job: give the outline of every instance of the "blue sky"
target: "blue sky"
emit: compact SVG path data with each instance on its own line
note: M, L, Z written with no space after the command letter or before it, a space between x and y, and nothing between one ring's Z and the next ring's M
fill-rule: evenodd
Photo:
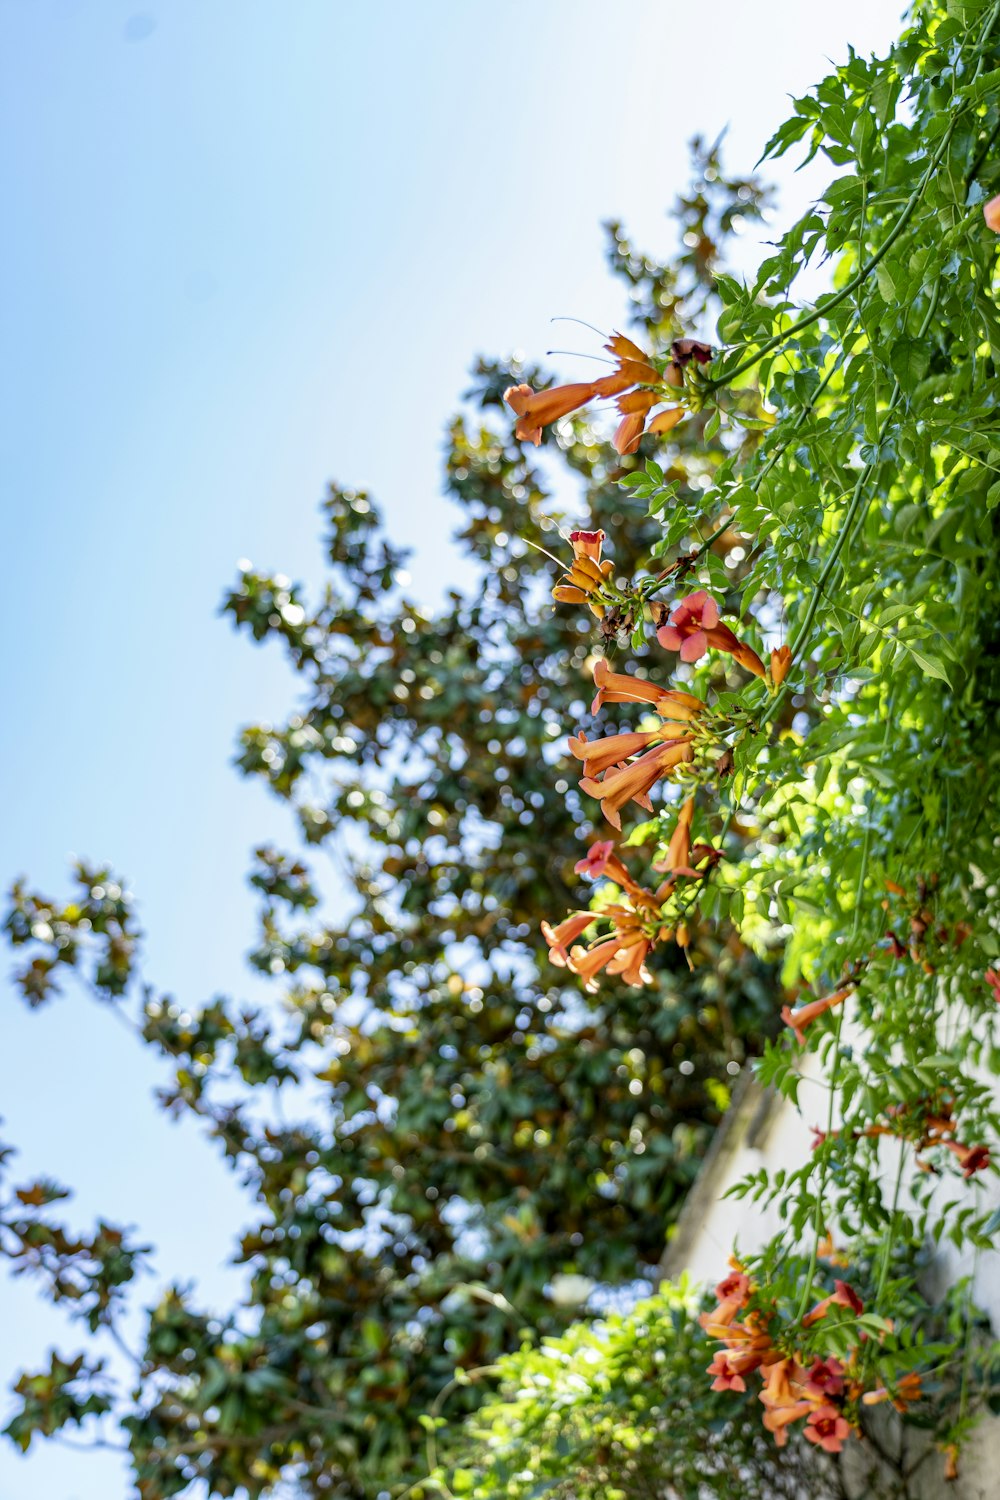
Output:
M729 127L728 162L748 170L789 105L851 41L860 52L883 49L896 32L899 0L683 4L673 0L549 0L549 4L382 0L175 0L142 9L112 0L0 0L0 108L5 362L0 414L0 492L4 497L6 649L0 662L0 753L6 797L0 845L0 881L27 871L44 890L64 894L70 854L112 861L140 898L150 976L183 999L253 991L242 959L252 940L254 904L243 880L253 845L291 837L284 813L229 767L237 725L284 714L295 692L277 654L251 650L216 613L239 557L314 584L321 579L317 507L328 479L371 488L385 506L395 539L416 546L415 589L429 599L464 575L448 542L455 518L441 491L442 435L475 354L551 348L553 314L574 314L606 328L623 320L622 291L606 276L600 220L618 215L650 250L671 248L664 210L686 180L688 136ZM163 1075L112 1018L73 994L30 1016L4 984L0 1083L3 1135L21 1147L21 1179L43 1171L76 1186L79 1223L99 1213L141 1226L164 1278L196 1279L208 1300L235 1284L225 1265L248 1206L198 1131L158 1116L150 1095ZM114 1454L77 1455L51 1446L25 1461L0 1448L0 1500L115 1500L130 1488ZM81 1341L23 1285L0 1280L1 1375ZM780 169L779 229L835 171L821 167L796 177Z

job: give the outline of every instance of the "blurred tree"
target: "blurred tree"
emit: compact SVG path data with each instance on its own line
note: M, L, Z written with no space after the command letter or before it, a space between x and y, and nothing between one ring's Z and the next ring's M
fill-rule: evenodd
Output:
M432 611L405 595L404 555L385 538L376 504L364 493L332 487L324 506L331 580L315 608L283 577L244 572L224 608L257 642L278 638L305 686L301 705L285 725L244 730L238 764L294 806L306 843L333 853L341 885L322 893L297 855L262 847L250 879L264 900L253 965L282 991L265 1014L215 999L200 1011L143 989L141 1034L174 1065L165 1107L201 1115L254 1195L258 1218L238 1252L251 1274L248 1305L215 1315L172 1287L152 1310L132 1392L110 1395L103 1374L76 1357L21 1380L9 1435L20 1445L112 1405L127 1436L143 1500L162 1500L201 1480L212 1495L261 1494L285 1478L304 1494L356 1497L400 1494L426 1471L422 1419L447 1389L454 1415L477 1403L477 1375L529 1327L560 1331L594 1282L632 1281L655 1263L739 1069L775 1016L774 975L728 929L700 936L691 971L672 947L646 990L611 983L595 998L549 961L538 924L583 896L574 868L594 833L594 812L557 772L591 691L589 664L600 636L586 611L552 607L549 590L572 556L553 494L563 468L579 498L578 523L613 535L615 567L628 576L655 551L662 526L633 514L617 481L646 456L619 457L583 417L551 429L536 462L512 436L500 395L512 379L544 380L539 372L481 360L470 396L478 412L457 417L450 430L447 484L463 515L457 541L478 570L475 586ZM760 213L760 183L727 177L715 149L695 143L696 182L676 208L683 252L669 265L647 259L610 225L611 265L630 285L634 320L654 349L701 328L711 310L714 272L731 219ZM127 897L108 871L79 868L77 896L66 907L17 886L6 930L30 951L19 981L30 1004L49 1000L61 967L77 968L101 996L117 999L135 985L135 934ZM106 1225L85 1242L50 1224L49 1204L61 1191L45 1184L20 1189L3 1204L0 1247L97 1327L116 1327L124 1287L141 1255ZM668 475L686 494L701 490L726 451L695 418L669 447Z

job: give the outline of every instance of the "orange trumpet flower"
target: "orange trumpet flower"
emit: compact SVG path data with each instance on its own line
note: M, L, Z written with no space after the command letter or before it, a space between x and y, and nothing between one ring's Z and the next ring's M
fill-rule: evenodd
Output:
M566 967L569 963L568 945L574 943L595 919L594 913L588 911L572 913L554 928L545 920L540 925L540 930L550 950L549 959L555 966Z
M591 531L577 530L570 533L569 537L574 553L573 562L558 584L552 590L552 597L560 602L585 603L598 618L604 615L606 604L593 596L601 591L613 571L613 563L609 560L601 561L601 553L606 534L601 530Z
M804 1430L804 1437L830 1453L839 1453L850 1434L850 1426L848 1422L834 1406L825 1404L815 1408Z
M821 1300L802 1319L802 1329L809 1328L824 1317L831 1306L843 1306L858 1316L863 1312L863 1302L850 1285L840 1280L836 1280L834 1293Z
M715 1377L711 1386L712 1391L733 1390L739 1392L746 1392L746 1383L742 1376L759 1367L761 1363L761 1356L756 1353L748 1353L741 1355L733 1355L723 1351L718 1351L705 1372Z
M571 531L568 538L573 546L575 558L587 558L597 563L600 563L603 544L606 539L606 533L602 530L578 530Z
M711 348L692 340L675 341L666 371L661 371L637 344L620 333L614 333L605 346L617 364L613 372L594 381L558 386L536 392L527 384L510 386L503 397L518 417L514 433L519 439L539 445L544 427L589 403L595 396L616 398L621 419L612 443L620 454L635 453L652 409L666 399L676 401L675 390L684 385L684 368L691 360L704 365L712 356ZM676 404L653 417L647 430L658 435L668 432L686 415L685 406Z
M698 878L698 872L690 867L691 851L691 830L695 806L695 797L691 796L682 804L674 830L671 837L665 857L654 865L655 869L677 875L683 874L694 878Z
M650 806L648 794L657 781L669 776L676 767L693 759L693 751L689 739L673 739L649 749L636 760L614 771L608 769L600 780L585 775L579 783L582 791L600 800L605 819L615 828L621 829L620 810L632 799L649 811Z
M639 389L620 396L616 403L622 418L613 438L613 445L618 453L624 455L635 452L638 448L648 414L660 399L654 390Z
M988 1147L982 1144L971 1146L955 1140L947 1140L940 1143L957 1158L961 1167L963 1177L969 1178L990 1165L990 1153Z
M583 733L569 739L568 744L571 754L583 762L584 777L595 777L606 771L623 763L630 757L636 755L674 733L671 727L664 725L650 731L625 732L590 742Z
M588 876L592 878L597 878L608 871L610 865L619 863L614 857L615 846L613 840L594 842L588 850L587 855L575 864L574 869L575 873Z
M596 992L600 971L619 978L626 984L641 986L652 981L645 964L646 957L659 942L668 941L673 934L663 923L661 896L636 884L614 848L611 840L596 842L576 867L578 873L605 875L621 889L621 898L597 911L572 913L555 928L543 921L541 931L550 949L550 961L581 977L588 992ZM578 943L566 950L591 925L611 924L611 931L594 938L588 946Z
M785 1446L788 1440L787 1427L791 1424L814 1410L813 1402L802 1400L787 1406L770 1408L764 1415L763 1426L774 1436L776 1445L780 1448Z
M824 1401L829 1397L840 1395L844 1388L844 1365L838 1360L832 1357L825 1360L816 1360L808 1372L806 1384L806 1394L811 1398Z
M803 1394L803 1371L794 1359L784 1358L773 1361L767 1368L767 1375L758 1399L769 1408L787 1407L801 1401Z
M538 392L525 383L507 388L502 397L519 418L515 426L515 437L539 446L544 427L582 407L600 393L597 382L585 382L553 387Z
M706 705L702 699L683 691L663 688L649 681L624 673L614 673L603 656L594 663L593 676L598 690L590 709L595 716L602 706L608 703L635 702L650 704L661 718L675 722L691 722L705 712Z
M585 988L592 993L597 989L596 975L616 958L622 949L618 936L614 935L588 949L578 945L572 949L567 967L584 981Z
M615 851L615 846L612 840L594 842L588 850L587 855L575 864L573 872L595 879L605 876L627 893L633 905L642 909L652 908L658 910L658 906L652 895L637 884Z
M812 1001L793 1010L787 1005L782 1008L781 1018L793 1031L798 1042L805 1045L805 1029L821 1015L844 1001L853 991L853 986L849 985L825 997Z
M661 411L650 420L647 430L651 435L663 435L670 432L683 418L687 413L685 408L677 406Z
M584 981L584 988L592 994L598 990L597 974L602 970L622 978L627 985L640 986L652 982L652 976L646 968L644 961L653 944L637 927L633 932L616 931L614 935L589 949L578 946L571 950L568 969Z

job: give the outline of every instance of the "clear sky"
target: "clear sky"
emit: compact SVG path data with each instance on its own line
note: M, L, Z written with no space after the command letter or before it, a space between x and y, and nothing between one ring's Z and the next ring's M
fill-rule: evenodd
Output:
M789 103L847 50L882 50L896 32L900 0L722 0L689 6L677 0L510 0L504 5L454 0L148 0L0 0L3 390L0 394L0 493L4 502L4 650L0 660L1 882L21 873L62 896L71 853L114 862L140 898L150 977L194 1004L217 992L253 994L242 960L253 938L253 902L243 879L255 843L291 838L285 814L229 767L237 725L284 714L296 691L277 654L251 650L216 613L239 557L313 583L321 578L317 507L327 479L372 488L386 507L395 539L415 545L416 591L430 598L463 575L448 542L455 519L440 490L443 431L477 352L542 351L563 340L548 319L570 313L607 328L623 321L622 290L606 275L600 220L617 215L652 252L672 248L663 211L686 180L688 136L729 127L728 162L749 170ZM29 1016L4 981L0 1059L1 1134L21 1146L20 1180L44 1171L79 1189L71 1214L137 1223L157 1248L158 1276L197 1281L208 1300L236 1284L224 1266L249 1209L210 1146L190 1126L168 1124L151 1102L162 1071L106 1013L72 994ZM0 1449L0 1500L124 1500L129 1485L114 1454L79 1455L50 1446L24 1461ZM20 1284L0 1280L0 1382L55 1344L73 1353L83 1340ZM836 169L778 172L780 229Z

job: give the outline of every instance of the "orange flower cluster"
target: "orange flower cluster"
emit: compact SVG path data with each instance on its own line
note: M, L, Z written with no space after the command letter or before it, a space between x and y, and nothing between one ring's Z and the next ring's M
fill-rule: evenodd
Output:
M693 340L677 340L672 346L671 357L662 370L638 345L616 332L605 346L616 362L615 372L593 381L568 384L537 392L525 383L507 388L503 398L516 414L515 437L539 445L544 427L579 409L597 397L614 397L621 418L612 443L620 454L635 453L644 430L657 435L669 432L687 414L684 405L675 404L649 419L653 408L668 400L677 401L675 392L684 386L686 367L693 362L703 366L713 357L710 347Z
M656 943L671 940L687 950L691 939L682 904L671 916L663 907L681 880L701 880L721 856L708 844L690 845L695 800L691 796L682 806L666 853L653 867L668 878L655 890L645 889L631 878L609 841L595 843L576 871L595 877L606 875L620 887L622 898L598 913L576 910L555 926L541 925L552 961L578 975L592 992L602 971L636 985L651 982L645 959ZM604 657L595 661L593 713L610 704L638 703L659 721L650 727L615 733L591 741L582 731L569 739L569 751L581 764L580 790L599 801L605 819L618 831L622 826L622 809L632 802L652 813L651 791L660 781L672 779L708 745L711 732L707 703L691 693L661 686L626 672L614 672ZM719 620L718 604L702 590L677 606L668 621L664 610L658 632L661 644L679 650L685 661L698 660L710 646L728 652L761 679L768 675L761 659ZM560 602L585 603L599 618L618 601L610 580L613 565L602 558L604 531L572 531L573 563L553 589L553 597ZM675 346L675 368L683 373L679 360L700 359L705 346ZM617 335L612 346L627 375L631 346ZM788 669L785 659L772 657L772 682ZM592 925L602 933L586 945L578 941ZM525 423L540 409L524 405Z
M571 603L585 603L598 618L603 618L607 605L594 597L602 590L613 570L613 563L609 560L601 561L601 554L606 535L603 530L590 531L577 530L570 533L569 539L573 547L574 561L567 572L552 590L552 597L557 601Z
M689 939L684 922L672 923L664 909L681 879L698 879L704 873L693 866L713 859L715 852L705 845L690 846L695 799L691 798L681 808L666 856L656 868L667 877L653 892L637 884L618 855L613 840L595 842L575 867L576 873L594 878L606 877L619 887L621 898L597 911L575 911L555 927L544 921L540 929L549 947L550 961L581 978L588 993L598 989L598 974L603 971L637 987L653 981L644 961L658 943L674 941L685 948ZM585 945L576 942L590 926L611 928Z
M588 910L573 912L554 928L547 922L541 923L541 932L549 947L549 958L554 965L566 968L582 980L587 991L592 994L598 990L598 975L602 970L635 987L653 982L645 963L648 954L661 938L660 911L653 894L634 884L614 856L609 856L598 869L618 882L624 878L628 882L621 900L607 907L598 915ZM611 932L584 946L575 941L590 926L598 921L611 923ZM593 847L587 860L596 864Z
M665 689L627 674L613 673L603 658L594 667L594 677L598 690L594 702L594 711L607 702L635 702L647 704L662 722L651 730L620 733L589 742L583 733L569 739L569 750L583 765L580 789L599 800L606 820L620 831L622 807L632 800L646 811L652 811L649 793L659 780L670 778L677 767L693 760L694 746L700 735L699 720L706 712L704 700L685 692Z
M796 1349L789 1352L788 1340L771 1336L770 1325L774 1318L752 1304L757 1290L736 1259L730 1261L733 1272L716 1287L717 1306L699 1319L704 1330L723 1345L706 1370L713 1378L712 1390L746 1392L746 1377L755 1372L763 1383L758 1397L765 1409L762 1425L773 1435L779 1448L787 1443L790 1425L802 1421L804 1438L830 1453L838 1453L858 1423L859 1404L874 1405L890 1399L899 1411L921 1395L921 1381L916 1372L904 1376L892 1391L883 1386L867 1391L861 1373L860 1349L867 1336L862 1332L846 1364L835 1358L801 1357ZM838 1279L833 1292L815 1305L801 1320L804 1331L822 1322L832 1308L842 1307L858 1318L864 1310L861 1299L850 1285Z

